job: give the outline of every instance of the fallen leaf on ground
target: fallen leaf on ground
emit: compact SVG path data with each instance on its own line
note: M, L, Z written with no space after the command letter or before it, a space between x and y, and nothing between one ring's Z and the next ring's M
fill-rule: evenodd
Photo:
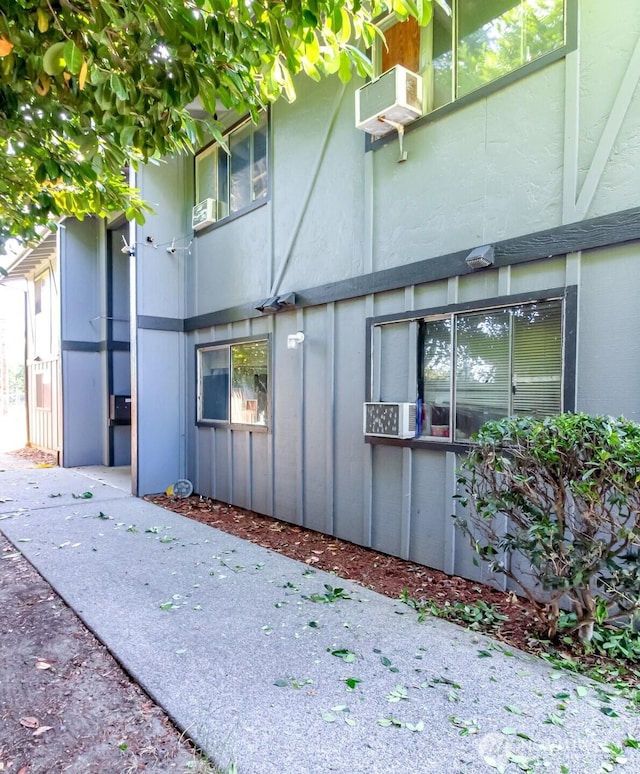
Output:
M40 670L44 670L51 669L53 668L52 664L47 660L43 659L38 659L35 663L35 668Z
M23 766L18 772L18 774L28 774L28 766Z
M32 735L35 736L33 737L39 736L47 731L52 730L52 727L46 726L41 726L35 730Z
M19 720L21 725L27 728L36 729L39 727L39 720L34 717L24 717Z

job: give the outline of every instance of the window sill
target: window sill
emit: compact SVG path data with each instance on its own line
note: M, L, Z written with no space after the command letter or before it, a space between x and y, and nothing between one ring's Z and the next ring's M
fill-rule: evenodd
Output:
M238 423L234 423L221 420L196 420L196 426L200 428L225 429L236 431L242 431L262 434L269 433L270 429L268 425L257 425Z
M440 441L431 439L421 438L400 439L366 435L364 435L364 442L373 446L379 445L383 445L423 450L434 451L450 452L458 454L467 454L472 445L471 441L451 441L444 439Z

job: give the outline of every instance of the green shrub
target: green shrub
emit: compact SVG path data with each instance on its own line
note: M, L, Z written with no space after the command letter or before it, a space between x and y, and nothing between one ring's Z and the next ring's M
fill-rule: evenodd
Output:
M640 569L637 558L640 541L640 425L621 418L580 414L561 414L544 419L514 418L485 424L474 438L475 442L459 471L457 497L467 509L466 517L454 517L481 559L485 560L493 572L504 574L517 584L548 624L548 635L556 637L563 598L570 603L581 640L591 640L594 622L601 624L617 619L630 622L634 613L640 609Z

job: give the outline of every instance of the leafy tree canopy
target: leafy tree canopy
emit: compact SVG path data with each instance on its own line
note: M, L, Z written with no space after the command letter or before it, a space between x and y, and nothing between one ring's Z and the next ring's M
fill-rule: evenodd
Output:
M373 19L389 10L401 18L411 14L424 24L430 17L432 0L291 0L0 0L0 247L11 235L27 240L57 217L124 210L128 218L142 219L145 206L123 175L123 168L196 148L209 131L220 139L220 127L213 119L199 118L186 108L198 98L205 114L213 116L221 109L253 113L281 96L294 100L293 75L303 72L315 80L333 72L346 81L354 68L361 76L370 73L370 63L362 51L370 46L378 32Z

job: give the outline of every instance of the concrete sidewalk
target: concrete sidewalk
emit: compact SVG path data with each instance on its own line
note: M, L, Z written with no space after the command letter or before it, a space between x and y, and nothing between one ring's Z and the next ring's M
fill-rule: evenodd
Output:
M609 758L608 743L621 748L628 737L640 739L640 717L610 690L503 647L495 641L437 619L418 624L415 614L402 604L136 498L74 470L34 468L0 454L0 528L161 707L223 769L235 763L239 774L448 774L505 771L596 773ZM621 772L640 772L640 752L627 747ZM349 598L335 598L334 588L342 588Z

